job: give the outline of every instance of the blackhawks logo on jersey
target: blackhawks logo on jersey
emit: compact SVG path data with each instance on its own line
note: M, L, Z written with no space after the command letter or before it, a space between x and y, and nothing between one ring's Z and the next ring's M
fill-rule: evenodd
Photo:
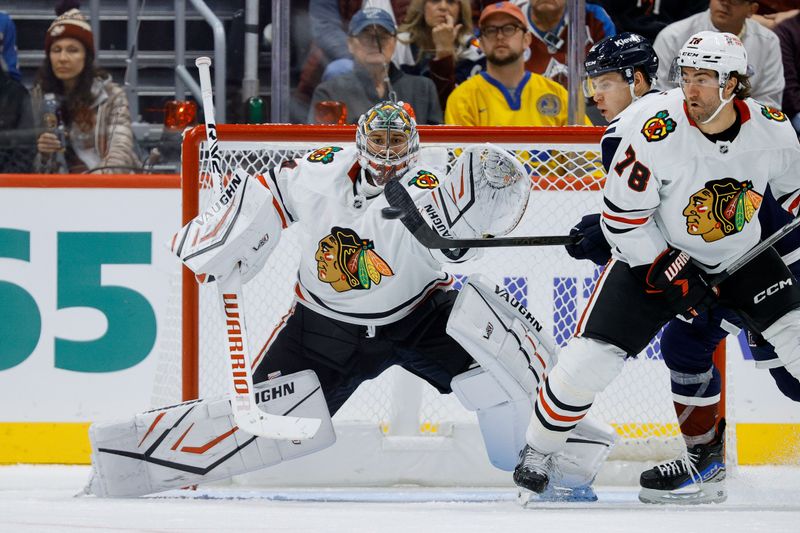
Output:
M416 175L412 177L408 184L410 186L412 185L424 189L433 189L439 186L439 180L435 175L428 171L424 170L419 170Z
M353 229L338 227L332 227L331 233L322 238L319 242L315 257L317 262L318 278L321 282L329 283L335 291L340 292L368 289L374 284L379 284L383 276L392 276L394 273L390 266L375 252L373 240L361 239Z
M314 150L308 157L308 161L313 162L320 162L324 164L327 164L333 161L334 157L334 153L341 151L343 149L340 147L332 146L330 147L325 147Z
M770 106L762 105L761 110L762 115L768 119L778 122L783 122L787 120L786 115L780 110Z
M676 129L676 122L668 116L668 110L662 110L646 121L641 131L647 141L652 142L659 141L665 138Z
M706 183L704 188L693 194L683 212L686 218L687 232L691 235L699 235L707 242L712 242L741 231L747 223L751 221L762 202L763 196L754 190L752 180L741 181L728 177L718 180L713 180Z

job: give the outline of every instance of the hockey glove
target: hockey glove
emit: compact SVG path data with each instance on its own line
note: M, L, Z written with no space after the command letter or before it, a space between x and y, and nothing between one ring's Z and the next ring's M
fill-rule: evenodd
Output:
M571 257L581 260L586 259L590 260L598 265L605 265L611 257L610 246L603 233L600 224L600 214L590 214L584 216L570 231L570 236L582 234L583 238L578 243L565 245L566 250Z
M648 293L662 294L671 310L677 315L682 315L685 319L690 319L711 308L714 304L719 293L717 288L709 286L703 276L703 271L694 264L686 252L670 247L660 254L648 269L645 278L646 289Z

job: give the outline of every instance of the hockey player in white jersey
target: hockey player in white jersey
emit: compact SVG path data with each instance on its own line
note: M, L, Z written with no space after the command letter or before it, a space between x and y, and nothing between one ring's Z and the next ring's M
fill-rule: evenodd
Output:
M611 162L604 192L603 233L612 246L612 258L591 296L575 333L543 385L527 432L527 445L513 476L517 484L535 492L543 491L553 470L552 455L560 449L574 427L589 410L594 399L620 372L625 358L639 353L660 327L676 315L694 316L719 302L739 312L750 330L760 332L774 347L789 374L800 377L800 291L778 253L770 248L715 287L708 286L710 276L720 272L760 241L759 219L755 214L769 185L783 208L796 216L800 202L800 146L783 112L748 99L747 60L744 48L736 35L702 31L689 39L676 59L681 88L642 99L622 114L626 124Z
M330 418L363 382L397 364L426 381L442 393L454 392L467 408L476 411L492 465L507 470L514 469L541 378L556 358L553 344L530 313L521 315L517 301L499 296L496 285L474 274L459 293L452 290L453 277L441 270L441 262L463 262L476 252L467 249L433 250L424 247L399 223L381 216L388 204L382 189L391 180L400 180L432 227L444 236L475 237L506 214L471 207L479 198L453 200L439 183L446 176L444 162L421 157L415 120L401 104L385 101L368 110L359 120L355 148L330 146L282 163L257 178L238 172L225 190L227 209L208 210L178 232L170 247L202 279L223 283L232 264L247 281L260 269L284 228L296 223L303 229L295 303L253 360L253 383L260 409L273 415L317 418L323 422L313 438L276 440L237 431L228 399L197 401L140 414L131 422L93 426L90 432L95 474L88 491L101 496L138 495L227 477L321 450L336 441ZM592 498L590 484L615 440L613 428L587 421L578 430L581 436L556 458L563 472L552 488L572 496ZM459 158L455 167L460 179L483 179ZM506 194L527 194L530 187L526 174L516 185L509 182ZM182 440L188 431L207 446L186 451ZM218 235L229 232L233 237L214 242ZM443 206L450 205L452 218L444 215Z
M722 305L689 320L672 319L665 328L660 341L660 351L671 375L671 387L676 414L688 451L675 460L662 463L642 473L640 499L647 503L699 503L724 501L727 495L725 484L724 421L719 418L719 405L721 390L721 376L713 361L714 351L720 341L738 328L747 327L735 312ZM629 34L621 34L599 41L589 52L585 62L587 96L593 96L599 108L610 122L602 143L604 161L610 162L619 146L626 121L617 116L639 97L652 93L644 69L649 66L657 71L658 59L650 44L640 37ZM600 266L605 266L611 257L611 248L602 231L599 214L589 214L577 223L571 233L584 235L580 242L566 246L568 253L576 259L589 259ZM771 346L758 335L747 331L753 356L758 368L767 368L781 391L789 398L800 402L800 382L786 371ZM767 237L791 220L791 215L780 208L768 189L758 213L763 237ZM775 247L796 277L800 271L797 251L800 246L800 231L796 230L776 243ZM631 84L622 83L627 73L641 71Z

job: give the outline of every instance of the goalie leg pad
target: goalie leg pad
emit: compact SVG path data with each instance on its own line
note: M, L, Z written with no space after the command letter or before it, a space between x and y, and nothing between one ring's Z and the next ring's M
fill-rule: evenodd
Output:
M512 399L494 377L482 367L476 367L453 378L451 385L453 391L464 407L476 413L488 456L492 465L502 470L513 471L519 459L519 453L525 444L525 433L532 411L530 398Z
M255 437L242 431L234 424L230 399L196 400L139 414L125 422L92 425L89 431L93 469L88 491L100 497L127 497L138 496L199 483L224 479L318 451L335 443L335 435L325 400L316 375L313 371L307 370L257 384L254 389L259 408L272 414L315 417L322 419L322 425L314 438L302 441L275 440Z
M531 402L527 399L515 400L509 397L493 376L482 368L474 368L455 377L452 382L453 392L467 409L476 412L480 428L491 464L501 470L513 471L519 460L520 450L526 445L525 434L532 412ZM618 439L618 435L610 425L593 419L588 414L575 428L562 450L554 456L559 479L553 481L557 487L573 489L591 484Z
M470 355L494 377L510 398L517 400L533 397L544 374L555 363L555 352L554 343L543 329L542 324L519 302L504 289L478 274L473 274L463 286L455 303L447 324L447 333L459 342Z
M586 415L578 424L568 438L563 449L555 455L556 471L560 473L556 485L566 488L576 488L591 485L619 437L613 427L601 421L592 419L590 415Z

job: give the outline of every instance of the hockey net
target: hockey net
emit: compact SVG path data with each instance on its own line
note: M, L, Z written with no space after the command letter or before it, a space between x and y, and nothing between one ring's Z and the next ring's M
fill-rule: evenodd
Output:
M440 485L488 485L509 483L510 475L489 466L474 415L461 407L454 395L440 395L428 384L397 367L362 385L334 417L339 442L322 453L265 470L257 482L272 484L374 485L413 483ZM515 152L531 173L532 191L527 211L513 235L564 235L585 214L600 211L603 174L599 151L600 128L502 128L420 127L421 149L446 148L451 164L461 146L488 141ZM560 247L489 249L479 261L446 268L461 278L478 271L495 279L546 324L557 344L565 345L601 270L587 261L575 261ZM676 457L683 450L669 390L669 373L661 359L658 336L638 358L627 361L621 376L597 398L591 413L615 426L621 438L610 458L625 461L657 461ZM214 286L198 288L190 272L184 269L180 314L172 313L172 328L179 332L166 352L175 352L180 345L181 357L166 357L158 376L181 376L181 381L165 379L158 383L153 402L162 405L181 399L225 395L227 381L220 316ZM353 144L355 135L353 127L269 125L257 126L220 125L218 131L224 173L240 166L257 175L289 158L299 157L320 146ZM245 287L248 333L252 349L257 351L292 304L299 252L296 227L288 228L263 271ZM184 223L195 215L211 190L205 150L205 128L197 127L184 137L182 170Z

